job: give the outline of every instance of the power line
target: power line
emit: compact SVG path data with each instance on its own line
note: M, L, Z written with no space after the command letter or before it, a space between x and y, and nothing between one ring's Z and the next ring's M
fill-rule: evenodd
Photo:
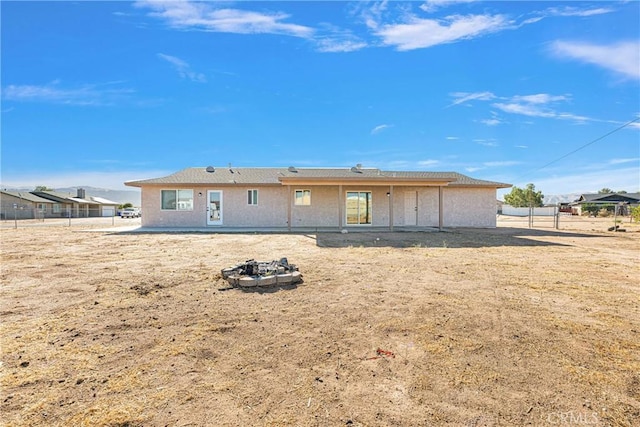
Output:
M634 119L607 133L587 143L564 155L536 169L531 170L525 174L517 178L518 179L527 176L532 173L543 169L571 155L599 141L611 135L636 122L640 120L640 116Z

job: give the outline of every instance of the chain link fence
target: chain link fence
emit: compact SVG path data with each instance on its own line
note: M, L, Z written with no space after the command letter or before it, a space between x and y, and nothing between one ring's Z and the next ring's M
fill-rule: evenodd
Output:
M56 210L50 209L49 210L16 204L15 206L6 207L0 208L0 225L4 228L14 228L30 226L42 226L46 225L57 226L73 226L77 225L86 226L104 226L133 225L140 224L140 218L121 218L120 213L115 207L91 206L86 208L70 207L62 207Z

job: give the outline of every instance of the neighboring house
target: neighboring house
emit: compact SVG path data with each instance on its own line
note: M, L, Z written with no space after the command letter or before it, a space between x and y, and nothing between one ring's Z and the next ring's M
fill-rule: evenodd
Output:
M480 180L452 172L412 172L365 169L359 165L350 169L266 168L198 167L184 169L166 177L126 182L128 186L141 188L143 217L142 225L146 227L201 227L315 229L335 229L377 227L393 228L398 227L437 227L496 227L496 188L509 188L510 184Z
M582 214L583 207L586 205L593 205L607 207L618 206L618 214L627 215L630 213L629 208L640 205L640 193L599 193L597 194L583 194L575 201L569 204L572 208L573 212L578 215Z
M72 200L68 194L54 191L35 191L31 193L39 197L47 199L54 203L54 207L53 216L62 217L74 217L89 216L80 214L85 212L86 203L82 203L84 209L80 210L80 203Z
M117 216L117 211L119 203L104 198L98 197L91 197L91 201L98 203L98 208L97 216L104 217L108 217Z
M118 203L110 200L98 197L91 197L90 200L86 199L85 189L79 188L75 197L65 193L50 191L17 192L13 191L0 191L1 206L0 211L0 219L35 219L69 217L109 217L116 216Z
M85 189L77 189L77 196L72 196L68 194L52 191L35 191L31 193L42 198L48 199L55 202L54 207L55 209L54 216L79 218L94 217L101 216L100 203L90 200L85 199Z
M11 219L38 219L50 217L53 210L54 202L48 199L42 198L28 192L0 191L0 219L4 220Z

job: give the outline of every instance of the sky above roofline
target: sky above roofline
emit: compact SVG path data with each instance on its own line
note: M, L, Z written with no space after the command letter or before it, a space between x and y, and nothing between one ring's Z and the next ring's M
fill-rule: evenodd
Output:
M2 2L2 164L1 187L82 186L123 189L125 181L166 176L181 169L198 165L350 167L356 164L388 170L455 171L479 179L510 183L522 187L531 182L546 194L594 192L604 187L632 192L640 191L640 2L540 2L510 1L490 2L437 0L421 2L201 2L179 1L95 2Z

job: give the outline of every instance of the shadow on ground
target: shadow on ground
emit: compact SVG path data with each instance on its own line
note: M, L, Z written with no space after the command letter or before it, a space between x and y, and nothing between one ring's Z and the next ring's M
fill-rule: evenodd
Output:
M600 234L593 234L522 228L510 228L482 229L455 229L442 232L394 232L328 233L322 233L306 236L316 240L317 246L331 248L360 247L382 247L405 248L417 247L434 248L474 248L512 246L574 246L570 243L562 243L555 241L545 241L544 238L577 238L604 237Z
M231 286L217 289L220 291L233 291L231 290L240 291L246 293L269 294L281 291L285 291L297 289L298 285L303 284L305 281L301 281L295 284L285 285L257 287L247 287Z

